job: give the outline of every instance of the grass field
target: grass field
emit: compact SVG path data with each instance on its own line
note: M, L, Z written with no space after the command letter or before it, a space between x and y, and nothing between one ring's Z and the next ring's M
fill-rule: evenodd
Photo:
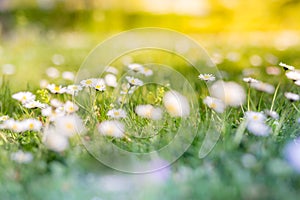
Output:
M157 199L298 199L300 192L300 154L299 137L300 109L299 105L300 65L300 44L299 31L265 31L213 33L204 33L192 28L188 35L206 50L207 54L192 60L204 68L200 72L183 58L167 51L147 49L129 52L114 59L109 65L114 66L102 74L88 73L88 67L83 62L95 46L119 31L108 28L102 33L92 32L99 27L86 31L58 27L59 31L42 29L37 26L32 26L17 12L20 25L1 35L0 56L0 199ZM207 151L202 152L206 137L210 134L212 138ZM98 57L102 58L113 53L109 49ZM88 27L80 17L78 27ZM216 65L212 68L207 67L210 60ZM211 73L208 77L199 77L200 74Z

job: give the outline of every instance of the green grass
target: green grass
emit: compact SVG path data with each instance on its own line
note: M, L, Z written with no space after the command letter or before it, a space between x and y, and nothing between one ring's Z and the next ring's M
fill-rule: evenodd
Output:
M273 110L280 114L280 118L277 124L272 119L268 119L267 123L272 129L272 134L264 138L255 136L241 129L241 139L235 139L244 115L243 110L247 111L246 103L242 108L228 108L224 114L220 116L210 110L201 102L207 93L206 85L197 78L198 74L194 69L185 67L186 63L179 59L172 59L163 53L152 54L151 61L162 62L174 67L192 82L197 94L197 101L200 111L187 122L193 125L200 125L197 134L191 146L187 150L174 164L169 167L169 177L165 180L154 178L150 174L138 175L122 173L109 168L99 162L89 154L78 137L71 138L71 147L63 153L56 153L49 150L42 144L42 134L31 131L19 134L10 131L0 130L0 189L1 199L90 199L97 197L105 199L183 199L297 199L300 193L300 178L284 159L283 150L286 144L299 136L299 125L296 121L300 114L295 108L299 108L299 102L291 103L283 95L285 91L300 92L298 87L286 79L283 73L278 77L266 75L265 66L272 65L264 60L261 67L256 67L255 78L272 84L276 87L280 83L278 93L274 101ZM32 118L40 118L40 111L24 109L21 105L11 98L12 93L22 90L31 90L42 101L37 92L39 80L46 77L44 72L46 68L52 65L51 58L53 54L62 54L65 58L65 63L58 67L61 71L66 70L77 71L83 59L95 42L100 40L96 37L88 37L78 34L77 38L83 38L84 45L74 48L66 47L62 35L56 40L42 37L34 32L30 34L23 34L18 40L11 39L3 44L3 59L0 64L11 63L16 65L17 73L12 76L2 76L2 82L0 90L0 114L9 116L16 119ZM166 114L164 124L159 124L162 128L155 137L143 139L136 137L140 132L141 127L158 125L148 120L139 118L132 112L128 112L133 120L123 120L127 124L135 124L136 129L131 132L126 133L126 138L120 139L97 137L101 139L96 149L105 148L105 144L110 142L131 152L148 152L162 147L171 140L178 129L181 119L171 118ZM249 56L256 54L262 57L270 53L277 56L278 60L297 66L300 62L299 57L300 45L285 51L278 51L271 46L261 46L255 47L245 44L238 51L241 55L241 59L237 62L225 61L218 65L219 69L226 71L229 75L223 79L237 81L247 89L247 85L242 80L241 70L249 66ZM202 159L197 157L212 117L224 119L220 139L209 155ZM99 94L96 100L97 113L80 111L81 116L93 115L87 123L94 124L107 119L106 113L110 108L110 104L115 102L117 97L108 91L104 94ZM146 88L137 90L132 97L130 103L123 106L132 110L136 105L148 103L159 96L158 89L164 86L150 85ZM274 96L251 89L250 94L250 108L254 111L261 111L271 108ZM35 160L28 164L17 164L10 159L10 154L20 149L32 152ZM222 39L209 45L208 50L219 49L217 42L227 43ZM57 97L64 101L71 98L67 95L50 95L50 98ZM143 58L137 53L132 55L135 60L142 62ZM51 81L59 84L69 84L61 79ZM93 101L88 98L86 103L89 107ZM87 134L93 139L94 129ZM114 64L121 67L120 60L116 60ZM162 102L158 99L155 104L161 106ZM225 54L230 50L220 48ZM172 83L177 80L165 80ZM93 93L87 97L94 97Z

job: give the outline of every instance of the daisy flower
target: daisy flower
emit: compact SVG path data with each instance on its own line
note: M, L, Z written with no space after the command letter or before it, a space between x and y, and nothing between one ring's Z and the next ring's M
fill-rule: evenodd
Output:
M63 106L63 102L62 102L59 100L55 98L53 99L51 99L50 104L51 106L57 108Z
M62 94L66 92L67 90L66 88L61 86L62 85L49 84L47 87L47 88L51 93L56 94Z
M56 131L59 133L68 137L70 137L76 134L76 133L80 134L84 132L85 128L83 124L83 122L78 115L74 114L72 115L57 117L54 121L54 123L56 127Z
M264 111L266 115L274 119L279 119L279 114L277 112L268 110L266 110Z
M117 79L115 75L111 74L107 74L104 78L106 85L112 87L117 87Z
M16 152L11 154L10 158L12 158L10 159L18 163L24 164L29 163L33 160L33 156L32 154L28 152L24 152L20 150Z
M288 79L295 81L300 80L300 72L298 71L287 71L285 74Z
M66 71L62 73L62 77L63 79L73 81L75 77L74 73L69 71Z
M63 106L65 112L69 114L73 113L77 111L78 111L79 107L77 105L70 101L67 101Z
M95 78L90 78L88 79L87 79L80 81L80 84L84 87L93 87L93 85L96 80Z
M257 136L267 136L269 135L271 131L270 127L265 124L266 123L260 122L256 122L252 121L247 124L247 130L251 133Z
M61 152L65 151L68 147L69 146L69 142L67 137L61 134L56 132L56 130L52 127L50 128L45 130L43 134L44 136L44 137L43 141L46 147L51 150L57 152Z
M298 101L300 98L300 96L297 94L289 92L285 92L284 94L286 98L290 100L291 102Z
M131 87L134 86L142 86L143 84L144 83L140 80L136 78L129 76L124 77L126 78Z
M11 130L11 131L19 133L20 132L22 132L26 130L23 123L19 121L17 121L13 119L10 119L6 120L3 124L4 128L7 129Z
M284 68L284 70L291 70L291 71L295 70L295 67L290 65L288 65L284 63L280 62L279 65L280 66Z
M60 110L62 109L57 109L53 110L52 107L48 106L50 107L47 107L43 109L42 108L41 114L42 112L42 116L48 117L50 121L54 121L56 118L64 116L66 114L62 111ZM61 108L60 106L59 108Z
M93 88L97 90L97 91L101 91L102 92L106 90L106 87L104 79L95 79L93 83Z
M207 105L210 108L214 110L219 113L223 113L226 107L223 101L219 99L214 98L209 96L207 96L203 101L203 103Z
M173 117L185 117L189 115L190 113L190 107L187 98L181 94L173 90L171 91L166 92L163 98L163 103L168 113Z
M118 73L118 69L114 68L116 67L108 66L105 71L109 73L111 73L117 75Z
M98 126L98 130L101 135L110 136L120 138L124 136L125 126L121 122L114 120L110 121L105 121L101 122Z
M267 136L269 135L271 131L270 127L265 124L266 116L262 113L261 112L247 111L245 114L245 115L247 122L247 126L246 126L248 131L253 134L257 136Z
M72 95L77 96L78 92L82 90L82 86L78 85L69 85L68 84L66 93Z
M243 77L243 81L247 83L258 83L259 81L253 78L249 77L245 77L244 79Z
M262 113L261 112L247 111L245 114L247 122L264 122L266 120L266 116Z
M159 108L153 106L149 104L145 105L138 105L135 109L136 114L141 117L150 119L155 120L160 120L162 117L162 110Z
M127 94L131 94L135 91L136 87L137 86L130 86L130 84L126 83L128 84L124 83L126 84L122 84L122 91L121 89L120 94L124 95Z
M273 94L275 90L274 86L270 84L261 82L254 82L250 83L250 85L251 87L256 89L257 90L268 93L269 94Z
M214 75L210 74L201 74L197 77L200 79L206 81L214 81L216 79Z
M135 72L139 72L144 68L143 65L136 63L131 63L133 64L129 64L128 67L129 69L135 71Z
M150 76L153 75L153 71L151 69L144 67L140 69L139 72L140 73L146 76Z
M38 101L32 101L28 102L25 102L27 103L23 104L24 107L29 109L40 108L41 108L41 109L46 107L46 105Z
M25 129L35 131L40 131L42 127L42 123L38 120L34 119L27 119L22 122L23 124Z
M29 101L34 101L36 96L34 95L30 92L19 92L14 94L13 93L12 98L17 100L21 102L22 103L31 102Z
M246 94L243 88L238 84L234 82L225 82L220 80L216 82L209 88L209 89L211 96L218 99L222 100L225 104L226 105L230 106L237 107L241 105L245 102L246 98Z
M125 118L126 116L126 112L122 109L112 109L108 111L107 116L111 117L112 118L118 119L121 118Z
M299 173L300 173L300 142L300 138L297 138L297 139L293 141L288 143L286 146L284 150L285 159L287 160L289 164L293 169Z
M0 117L0 122L3 122L9 119L9 116L5 115L1 116Z

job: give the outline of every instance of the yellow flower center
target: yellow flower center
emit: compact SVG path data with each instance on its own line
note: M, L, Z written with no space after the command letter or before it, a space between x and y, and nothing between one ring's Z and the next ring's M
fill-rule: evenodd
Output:
M74 129L74 127L72 123L67 123L66 126L67 129L72 130Z
M214 109L218 106L214 103L211 103L210 107Z
M54 90L56 91L60 91L60 87L59 86L55 86Z
M34 128L34 124L32 123L30 123L29 126L30 129L33 129Z
M113 135L113 130L114 132L113 127L109 127L107 130L107 134L109 135Z
M86 84L88 85L92 84L92 81L90 80L86 80Z

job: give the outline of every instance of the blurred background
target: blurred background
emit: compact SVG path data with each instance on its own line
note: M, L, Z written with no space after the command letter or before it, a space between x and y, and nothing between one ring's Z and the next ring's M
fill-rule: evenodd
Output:
M251 66L272 65L276 64L283 54L287 63L291 56L298 54L299 50L300 37L299 33L300 29L300 2L296 0L267 0L263 1L255 0L134 0L31 0L24 1L19 0L0 0L0 64L3 74L14 74L15 80L11 85L26 85L29 79L36 86L39 81L36 77L43 78L46 69L54 65L60 70L72 70L76 71L90 50L106 38L122 31L143 27L156 27L169 28L189 35L203 46L219 67L232 71ZM293 59L293 64L300 64L299 59Z

